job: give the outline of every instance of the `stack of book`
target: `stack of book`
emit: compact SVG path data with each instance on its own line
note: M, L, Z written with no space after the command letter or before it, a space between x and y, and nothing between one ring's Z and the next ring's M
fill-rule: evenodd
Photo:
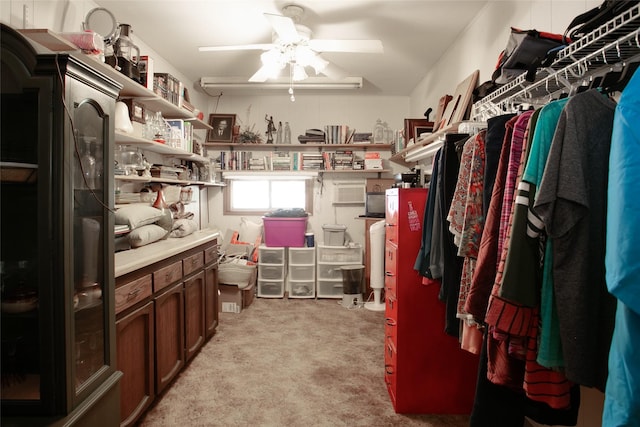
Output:
M382 159L379 152L366 152L364 162L364 169L383 169Z
M351 143L355 130L350 130L347 125L325 125L325 143L330 144L346 144Z
M291 160L289 152L276 151L271 153L271 170L276 171L287 171L291 170Z
M334 170L353 170L353 158L354 160L353 152L349 150L338 150L333 154L332 165Z
M322 170L324 162L323 157L323 153L310 153L302 152L302 166L301 170Z
M325 142L325 132L321 130L317 129L308 129L305 131L305 135L299 135L298 138L299 142L303 144L308 143L315 143L320 144Z
M370 132L356 133L354 132L351 143L371 143L371 141L372 133Z

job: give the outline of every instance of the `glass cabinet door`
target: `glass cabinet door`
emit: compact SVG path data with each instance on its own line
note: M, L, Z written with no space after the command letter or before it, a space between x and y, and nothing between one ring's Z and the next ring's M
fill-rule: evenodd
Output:
M36 145L37 137L35 128L29 129L16 126L20 109L34 109L38 98L21 94L9 94L3 83L2 98L2 121L0 125L1 152L0 157L0 204L2 211L0 217L1 229L0 268L1 334L1 395L3 400L36 401L40 399L40 337L38 277L38 171ZM10 104L15 108L4 108Z
M73 247L74 291L73 297L75 328L75 381L76 393L80 393L91 377L99 372L107 363L107 355L105 351L105 307L102 296L109 275L105 275L105 229L108 225L105 214L108 210L103 171L103 164L108 133L107 124L99 104L90 99L85 99L75 104L71 143L74 144L73 179Z

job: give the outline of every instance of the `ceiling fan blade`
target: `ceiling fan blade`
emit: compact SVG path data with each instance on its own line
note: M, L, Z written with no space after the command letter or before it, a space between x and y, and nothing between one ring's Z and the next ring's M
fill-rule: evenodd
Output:
M264 15L270 23L280 39L284 43L291 43L299 41L300 37L293 21L291 18L285 16L266 13Z
M262 50L266 51L274 47L274 45L270 43L254 44L238 45L216 46L202 46L197 48L201 52L231 51L244 50Z
M315 51L320 52L342 52L365 53L383 53L384 51L382 43L380 40L343 40L321 39L311 39L309 42L309 47Z
M265 65L263 65L254 75L250 77L248 81L251 82L264 82L271 76L273 72L271 68Z
M341 80L349 76L349 74L347 71L331 62L329 62L326 67L322 70L322 74L333 80Z

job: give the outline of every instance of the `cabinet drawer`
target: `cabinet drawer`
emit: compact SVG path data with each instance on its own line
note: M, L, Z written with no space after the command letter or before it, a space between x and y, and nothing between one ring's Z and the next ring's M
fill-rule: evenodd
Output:
M215 244L204 249L204 261L205 265L208 265L212 263L217 261L218 257L218 246L219 245Z
M115 313L117 314L139 302L149 297L152 293L152 278L151 274L149 274L140 278L127 283L115 289Z
M199 252L183 259L183 270L185 277L193 272L203 268L204 264L204 252Z
M385 339L389 339L395 343L397 335L398 302L394 294L390 293L386 293L385 296L386 303L385 308Z
M397 355L395 345L389 338L385 342L385 382L390 390L394 394L391 396L395 396L397 380L396 367L397 369Z
M169 285L176 282L182 278L182 261L178 261L160 269L153 273L153 282L154 292L157 292Z
M385 273L384 281L385 287L385 291L388 292L397 293L397 260L396 262L397 247L394 245L388 242L385 246L385 267L384 265Z

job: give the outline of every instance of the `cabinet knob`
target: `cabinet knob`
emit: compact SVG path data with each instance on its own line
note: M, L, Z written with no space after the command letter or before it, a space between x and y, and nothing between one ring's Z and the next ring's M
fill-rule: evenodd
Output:
M127 296L127 300L130 300L136 297L142 290L141 288L137 288L129 292Z

